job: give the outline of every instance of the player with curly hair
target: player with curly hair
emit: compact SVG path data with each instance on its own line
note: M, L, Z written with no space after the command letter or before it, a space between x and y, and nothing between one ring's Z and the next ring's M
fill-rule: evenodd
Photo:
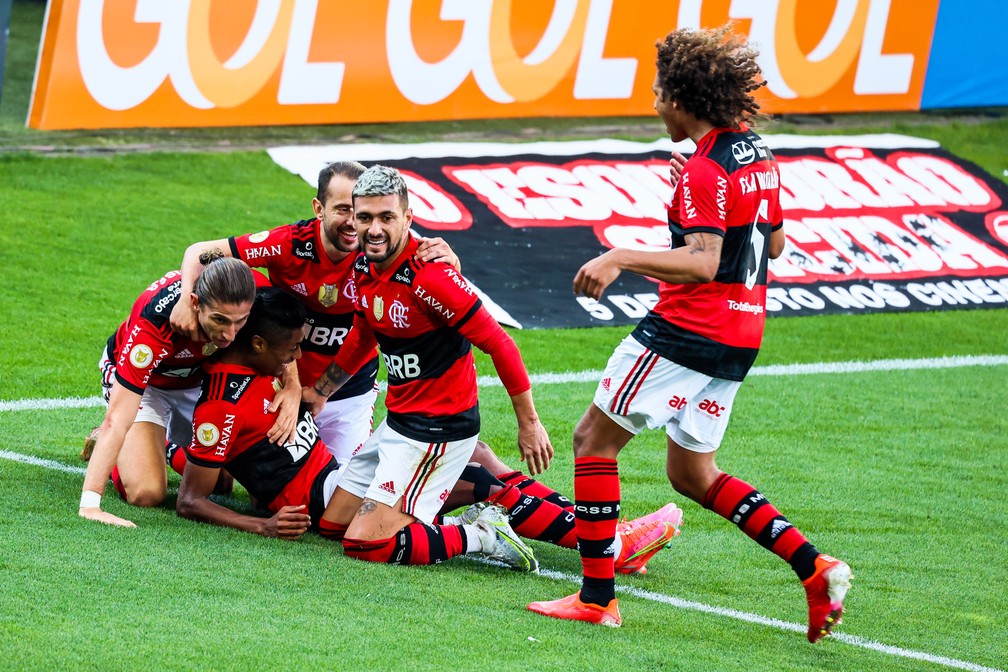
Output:
M583 568L582 590L563 599L529 604L529 610L549 616L617 627L622 623L614 590L613 546L621 498L617 459L622 448L641 430L664 427L667 435L666 473L675 490L736 524L743 532L790 564L804 585L809 607L808 640L814 642L829 634L843 612L842 602L852 576L847 564L820 553L756 488L718 469L715 462L738 389L756 358L765 328L767 261L780 255L785 244L777 162L763 139L748 126L760 109L753 93L763 85L756 51L727 25L711 30L677 29L658 42L654 106L673 141L693 140L697 149L683 167L667 214L672 244L667 251L611 250L581 266L574 280L573 291L598 299L623 270L660 280L660 301L612 354L593 401L574 432L576 525Z

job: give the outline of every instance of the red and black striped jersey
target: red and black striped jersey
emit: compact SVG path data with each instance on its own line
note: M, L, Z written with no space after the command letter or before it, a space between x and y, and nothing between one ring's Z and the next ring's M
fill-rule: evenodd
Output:
M261 374L247 367L215 361L206 364L201 393L194 412L192 444L186 449L188 459L195 465L226 469L258 501L274 512L287 505L311 506L313 490L321 476L339 467L319 437L318 429L310 412L304 406L297 424L297 434L293 441L282 446L267 440L267 433L274 423L277 415L266 411L280 385L276 378Z
M121 385L139 394L149 385L165 389L182 389L196 387L201 377L201 363L216 351L216 347L209 343L196 342L174 333L169 322L169 317L180 296L181 288L181 272L172 271L147 287L134 303L129 318L120 325L107 342L109 359L115 363L115 376Z
M361 353L377 342L388 371L388 391L386 399L389 426L406 436L419 440L449 441L467 438L479 433L478 398L472 344L485 348L494 346L475 327L490 319L479 298L455 269L445 263L424 263L414 257L419 242L411 237L405 248L387 269L379 271L360 254L357 258L355 269L358 309L348 345L336 358L335 363L346 371L353 371Z
M333 262L322 247L320 219L311 219L280 226L268 231L228 238L232 255L253 266L267 269L272 284L298 297L306 307L309 330L302 344L302 356L297 365L301 384L311 385L326 369L344 342L353 322L355 290L352 274L355 255L351 254L338 262ZM332 397L337 399L357 396L373 388L378 367L376 356Z
M645 346L672 361L705 374L730 380L743 380L756 358L764 330L768 255L771 230L782 226L783 216L779 201L779 171L777 162L763 139L746 127L739 130L716 128L701 139L694 154L688 159L667 212L672 249L684 246L687 233L706 232L724 236L719 267L712 282L683 284L659 283L659 302L632 333Z

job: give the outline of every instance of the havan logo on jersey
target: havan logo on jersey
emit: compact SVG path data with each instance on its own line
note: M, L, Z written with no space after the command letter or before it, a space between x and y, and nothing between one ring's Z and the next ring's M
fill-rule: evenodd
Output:
M443 304L425 291L424 287L416 286L415 293L417 297L429 305L442 316L445 320L450 322L454 317L456 312L443 305Z
M250 248L245 251L245 260L250 261L258 259L263 259L278 256L280 256L282 252L281 246L277 244ZM251 237L249 239L251 242Z

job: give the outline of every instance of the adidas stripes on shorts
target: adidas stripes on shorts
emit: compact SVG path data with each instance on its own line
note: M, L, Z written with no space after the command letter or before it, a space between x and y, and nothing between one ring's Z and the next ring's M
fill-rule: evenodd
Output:
M684 448L697 452L713 452L719 448L728 424L735 397L741 383L712 377L674 363L647 349L630 335L619 344L610 358L594 396L594 404L617 424L633 434L664 426L671 440Z
M408 438L389 427L384 419L350 462L338 486L357 497L370 499L393 507L402 498L402 511L417 518L421 522L431 525L473 454L478 436L470 437L462 440L436 443Z

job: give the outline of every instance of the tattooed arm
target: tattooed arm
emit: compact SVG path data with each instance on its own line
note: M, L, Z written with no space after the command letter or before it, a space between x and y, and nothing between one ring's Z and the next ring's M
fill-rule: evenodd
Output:
M685 237L685 245L675 249L652 252L626 249L612 249L600 256L585 263L574 278L573 289L575 294L582 294L598 300L605 290L624 270L670 283L703 283L712 281L720 263L723 239L721 235L707 232L689 233Z

